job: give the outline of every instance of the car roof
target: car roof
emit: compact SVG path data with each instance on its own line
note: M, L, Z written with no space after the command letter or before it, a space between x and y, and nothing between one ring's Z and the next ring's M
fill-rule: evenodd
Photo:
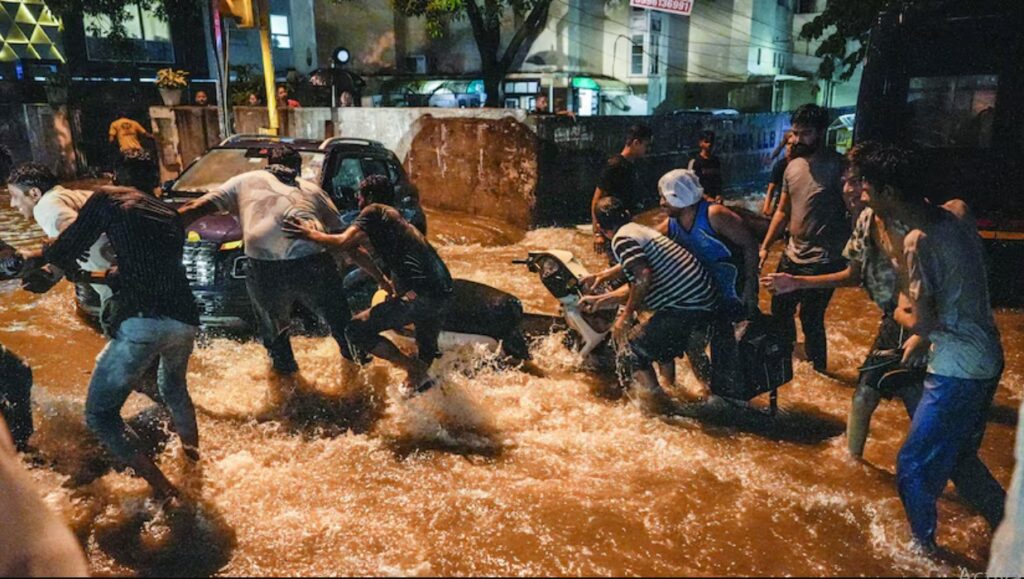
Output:
M388 154L392 152L381 143L373 140L347 137L335 137L323 140L265 135L239 134L230 137L221 142L217 148L245 148L264 147L276 144L286 144L302 152L326 151L336 149L358 152L378 152Z

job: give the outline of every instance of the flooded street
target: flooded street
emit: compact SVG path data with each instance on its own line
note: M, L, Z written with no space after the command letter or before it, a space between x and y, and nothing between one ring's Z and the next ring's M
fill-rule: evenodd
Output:
M908 526L894 485L895 458L909 423L900 401L883 402L875 414L863 464L848 457L843 431L860 363L873 339L880 313L859 289L838 290L828 313L831 378L820 375L798 357L793 382L779 390L780 414L774 419L745 420L740 428L647 415L633 402L605 395L612 378L584 371L557 334L538 340L531 349L543 376L498 366L489 353L468 349L447 353L434 367L444 386L409 402L398 397L399 373L377 360L354 381L342 380L336 344L328 338L295 338L300 374L294 382L274 377L263 348L257 343L214 338L195 350L187 377L198 411L203 460L190 471L175 438L159 465L197 501L197 512L164 513L150 501L144 481L114 471L81 485L82 471L95 468L97 448L83 424L83 402L94 359L105 340L75 314L72 287L65 282L43 297L21 291L13 281L0 284L0 340L34 367L37 464L26 464L46 494L46 502L67 521L84 545L96 574L357 575L892 575L959 574L959 568L912 554ZM432 241L456 277L483 282L519 296L527 311L555 314L557 303L525 266L510 263L531 251L552 248L573 250L593 272L601 266L588 235L574 229L546 228L525 232L486 219L428 211ZM1017 411L1024 393L1024 311L1000 310L997 314L1007 362L980 455L1004 487L1010 482ZM963 507L950 488L939 504L939 544L950 548L973 571L983 571L991 536L983 519ZM42 235L12 213L3 194L0 221L5 241L28 246ZM701 391L686 362L681 362L676 395L694 399ZM147 408L149 400L133 394L125 414Z

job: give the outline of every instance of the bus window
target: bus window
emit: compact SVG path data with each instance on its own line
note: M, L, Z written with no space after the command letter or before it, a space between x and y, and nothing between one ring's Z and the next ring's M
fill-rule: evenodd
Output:
M991 147L998 83L998 75L910 77L907 98L908 112L907 119L909 140L913 145L930 148L945 148L960 147L987 148Z

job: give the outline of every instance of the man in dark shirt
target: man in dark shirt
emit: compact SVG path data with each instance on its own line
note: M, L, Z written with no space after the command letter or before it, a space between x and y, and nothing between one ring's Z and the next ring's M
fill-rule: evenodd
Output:
M385 176L375 175L367 178L360 184L359 201L361 212L351 227L341 234L332 235L321 232L310 223L291 218L285 221L284 230L297 238L306 239L350 253L362 247L372 252L384 263L387 278L370 262L359 263L391 294L385 301L355 316L350 323L346 334L351 345L357 350L383 358L401 367L407 372L406 387L410 393L424 392L434 384L427 374L431 362L439 356L437 339L449 308L453 289L450 273L441 259L419 230L404 219L393 206L394 190ZM385 330L402 328L414 324L418 353L417 358L407 356L380 334Z
M688 168L696 173L704 190L704 196L709 202L722 203L723 178L720 158L713 154L715 142L715 132L710 130L705 130L700 133L698 141L699 152L690 162Z
M595 251L599 254L607 254L612 261L608 239L601 233L597 218L596 207L602 198L611 196L617 198L630 211L636 211L644 202L644 192L635 163L636 160L645 156L653 136L651 129L645 125L632 125L627 133L625 144L621 152L608 160L599 178L592 200L591 209Z
M186 373L199 320L199 313L190 290L182 262L184 228L176 212L165 204L133 187L104 187L93 194L74 222L48 247L24 256L33 267L52 262L77 280L82 277L76 260L105 232L118 258L118 265L105 278L115 292L106 305L106 329L111 339L99 356L89 386L86 404L86 422L112 453L131 467L151 485L159 498L177 495L176 490L151 459L141 451L136 436L121 418L120 411L134 385L154 362L159 361L158 383L161 396L170 410L175 429L182 441L185 453L191 460L198 460L198 432L194 408L187 390Z
M765 198L762 209L762 214L768 218L772 217L776 208L779 197L781 193L784 175L791 157L792 145L787 143L785 147L785 156L774 163L772 168L769 183L767 187Z

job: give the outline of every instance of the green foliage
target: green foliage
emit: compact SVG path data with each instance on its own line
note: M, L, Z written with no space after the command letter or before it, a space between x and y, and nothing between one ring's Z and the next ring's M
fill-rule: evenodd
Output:
M469 21L481 60L482 70L487 96L487 106L500 106L502 94L501 82L519 51L528 40L532 41L545 25L552 0L483 0L482 6L479 0L391 0L395 10L407 16L425 17L427 33L433 37L443 36L450 21L465 19ZM501 52L502 22L504 16L509 9L516 16L507 45ZM333 0L339 3L346 0Z
M865 59L870 30L876 22L880 12L905 8L918 7L928 9L941 9L945 6L955 4L959 0L833 0L828 2L824 11L804 26L800 33L801 38L815 40L824 37L815 54L822 58L817 74L821 80L832 80L838 73L840 80L850 80L858 65Z
M255 94L263 100L262 89L264 82L261 69L249 64L229 66L232 78L229 84L229 100L232 106L248 106L248 95L251 93Z

